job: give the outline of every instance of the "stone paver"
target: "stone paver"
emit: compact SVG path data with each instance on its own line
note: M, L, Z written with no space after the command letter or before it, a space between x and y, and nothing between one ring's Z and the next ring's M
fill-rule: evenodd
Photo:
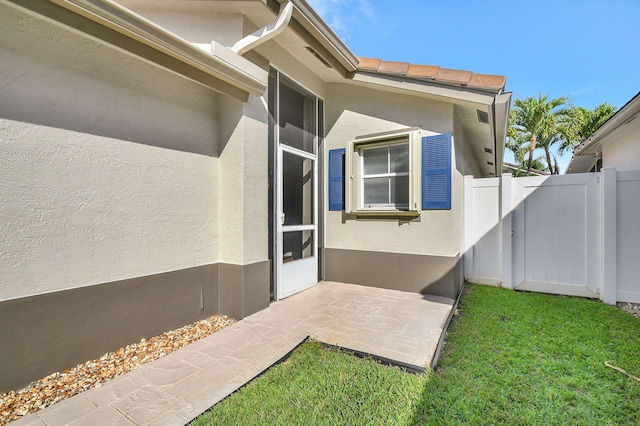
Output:
M196 417L250 380L282 357L308 336L329 344L340 346L385 358L417 368L430 367L440 338L454 303L452 299L332 282L324 282L315 287L281 301L272 303L270 307L197 342L109 382L101 387L83 393L12 423L16 425L88 425L99 424L122 425L181 425Z

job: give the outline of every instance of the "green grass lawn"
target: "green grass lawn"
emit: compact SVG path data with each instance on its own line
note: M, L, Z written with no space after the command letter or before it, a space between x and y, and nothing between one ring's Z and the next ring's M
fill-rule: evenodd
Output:
M363 360L314 342L307 343L296 350L289 360L277 366L194 421L194 425L278 425L323 424L332 425L513 424L640 424L640 383L604 365L608 361L636 376L640 376L640 320L616 308L592 300L518 292L477 285L467 285L460 305L459 314L452 324L437 371L423 375L410 375L399 369L383 366L371 360Z

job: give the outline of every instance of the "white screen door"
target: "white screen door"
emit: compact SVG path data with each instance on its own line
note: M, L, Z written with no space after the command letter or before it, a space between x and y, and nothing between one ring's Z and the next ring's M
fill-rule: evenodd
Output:
M318 282L318 225L317 172L318 99L282 76L278 76L277 123L277 207L275 211L277 215L276 286L277 299L281 299L313 286Z

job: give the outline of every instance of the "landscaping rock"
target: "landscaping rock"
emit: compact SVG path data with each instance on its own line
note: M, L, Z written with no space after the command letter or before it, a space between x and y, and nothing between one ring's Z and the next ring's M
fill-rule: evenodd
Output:
M618 302L617 305L619 308L639 318L640 318L640 304L637 304L625 302Z
M27 387L0 395L0 426L33 412L43 409L57 402L89 389L102 386L104 382L128 372L142 365L150 362L209 335L235 322L232 318L221 315L217 315L210 318L193 323L176 330L170 331L148 339L141 339L139 343L133 343L114 352L107 353L97 359L88 361L61 372L56 372L46 377L31 383Z

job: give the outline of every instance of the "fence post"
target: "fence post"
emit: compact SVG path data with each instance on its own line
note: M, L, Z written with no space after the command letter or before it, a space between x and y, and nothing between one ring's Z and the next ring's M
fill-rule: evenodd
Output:
M605 168L601 170L601 218L602 224L601 228L602 246L602 276L600 290L600 296L602 301L608 304L615 305L617 300L617 213L617 173L615 168Z
M473 239L476 231L473 213L474 203L473 180L474 180L473 176L466 175L468 176L464 176L464 256L463 264L464 266L464 279L473 280L474 275L473 266L474 262L473 257Z
M500 198L500 211L502 226L501 232L502 234L502 251L501 255L502 263L502 286L509 289L513 289L512 254L512 192L512 174L503 174L500 180L501 197Z

